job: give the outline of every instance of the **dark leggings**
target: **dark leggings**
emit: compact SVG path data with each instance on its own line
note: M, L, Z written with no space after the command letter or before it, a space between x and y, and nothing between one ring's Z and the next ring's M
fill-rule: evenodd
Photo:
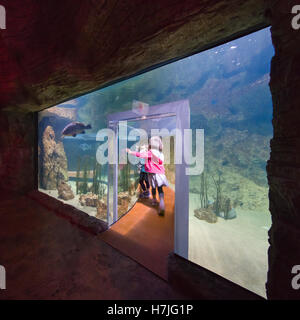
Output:
M148 178L148 174L145 172L141 172L140 175L139 182L143 191L145 192L146 190L150 188L149 180Z
M159 195L164 194L162 185L161 187L157 187ZM154 199L156 196L156 188L152 188L152 195Z

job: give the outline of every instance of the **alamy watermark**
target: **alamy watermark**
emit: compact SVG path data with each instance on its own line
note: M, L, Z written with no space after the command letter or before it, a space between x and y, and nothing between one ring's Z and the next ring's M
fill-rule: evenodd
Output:
M294 290L299 290L300 288L300 265L294 265L291 272L293 274L297 274L292 278L291 285Z
M182 130L178 129L169 130L166 128L156 129L152 129L149 137L147 131L143 129L131 129L128 133L128 128L127 121L120 121L119 124L118 137L116 137L116 130L108 128L102 129L96 134L96 141L104 142L97 148L96 158L98 163L102 165L107 164L127 164L128 162L134 165L138 164L140 160L133 155L129 154L127 158L126 150L128 141L135 142L131 147L131 151L139 151L142 145L150 148L149 143L150 137L161 137L163 147L162 152L164 156L164 164L174 163L176 166L185 163L187 166L186 171L186 175L199 175L203 172L204 166L204 129L197 129L194 131L191 129L186 129ZM174 137L176 147L174 147L174 158L171 160L171 137Z
M0 290L5 290L6 288L6 271L4 267L5 266L0 265Z
M4 30L5 28L6 30L6 10L4 6L0 5L0 29Z
M300 28L300 5L296 5L292 7L292 9L291 13L295 15L292 20L291 23L293 29L295 30L299 30Z

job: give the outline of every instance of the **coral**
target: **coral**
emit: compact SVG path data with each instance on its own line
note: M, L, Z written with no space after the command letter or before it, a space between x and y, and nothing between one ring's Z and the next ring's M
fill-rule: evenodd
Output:
M91 193L87 193L89 194L84 194L80 195L79 200L80 204L83 206L97 207L98 200L98 196Z
M58 197L61 199L65 200L69 200L74 199L74 195L70 185L63 181L61 181L58 186Z
M198 209L194 210L194 216L201 220L204 220L209 223L215 223L219 220L218 219L217 215L213 212L211 208L200 208L202 209Z
M103 220L106 220L107 218L107 206L106 202L102 200L98 200L97 205L97 211L96 218Z

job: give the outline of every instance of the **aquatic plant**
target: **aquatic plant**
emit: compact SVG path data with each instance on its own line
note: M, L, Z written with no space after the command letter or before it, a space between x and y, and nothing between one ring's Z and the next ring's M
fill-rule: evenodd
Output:
M226 198L224 202L224 208L223 206L224 215L224 219L226 220L228 219L228 215L231 209L231 200L228 198Z
M98 174L99 170L102 170L99 167L99 165L96 159L94 161L93 174L92 191L93 194L98 194L99 188L99 183Z
M200 189L199 193L200 199L200 204L201 208L207 208L208 206L208 186L206 174L203 172L200 176Z
M218 176L218 180L215 180L213 176L212 177L213 180L216 188L216 197L215 201L213 205L213 209L214 211L219 217L222 212L224 214L223 218L226 220L229 219L229 213L232 209L231 203L231 199L227 197L226 197L222 194L222 190L221 183L222 183L221 178L221 174L219 171Z
M99 188L98 195L99 200L104 198L106 188L105 187L103 184L99 184Z
M101 182L102 178L102 169L100 164L98 163L97 162L96 171L96 184L95 193L98 194L102 199L103 195L101 195L102 186Z
M130 185L131 169L131 165L129 164L127 165L126 180L126 190L129 191Z
M92 193L95 194L96 180L96 174L95 176L96 171L96 167L97 163L95 158L94 162L93 169L92 186Z
M222 173L218 172L218 180L215 180L214 176L212 174L212 177L214 184L216 188L216 198L214 204L214 210L217 215L219 215L222 210L221 211L222 203L222 198L221 181L221 174Z
M89 164L90 160L89 157L86 157L84 163L83 168L83 172L82 183L80 185L80 193L85 194L88 192L88 182Z
M120 174L119 186L122 190L124 192L128 191L129 189L130 170L130 165L128 164L121 169Z
M78 157L77 164L76 179L76 194L79 194L79 185L80 175L80 171L81 159L79 155Z
M103 186L102 181L102 169L101 165L97 162L95 166L95 168L93 180L93 190L94 194L97 194L99 199L102 199L104 196L105 190L105 186Z

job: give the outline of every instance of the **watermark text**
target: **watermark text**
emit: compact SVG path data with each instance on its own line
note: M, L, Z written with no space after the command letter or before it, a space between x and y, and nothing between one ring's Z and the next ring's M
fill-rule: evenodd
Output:
M293 7L291 13L295 15L292 20L291 23L293 29L295 30L299 30L300 28L300 5L296 5L294 6Z
M5 28L6 30L6 10L4 6L0 5L0 29L4 30Z
M0 290L5 290L6 288L6 271L4 267L5 266L0 265Z
M178 129L169 130L166 128L151 129L150 137L161 137L163 147L161 151L164 157L163 164L173 164L177 165L186 164L186 175L199 175L203 172L204 166L204 129L186 129L182 130ZM134 152L139 152L142 146L146 146L146 149L150 149L149 140L149 136L146 130L135 128L129 131L126 120L119 123L118 130L109 128L101 129L97 134L96 141L104 142L98 148L96 154L97 162L102 165L108 164L120 164L124 165L128 163L136 166L140 161L137 156L131 154L127 155L126 151L128 142L132 144L130 150ZM173 152L171 152L171 138L174 142L173 147Z
M300 265L294 265L291 272L292 274L296 274L295 275L292 279L292 280L291 284L293 289L295 290L299 290L300 288Z

